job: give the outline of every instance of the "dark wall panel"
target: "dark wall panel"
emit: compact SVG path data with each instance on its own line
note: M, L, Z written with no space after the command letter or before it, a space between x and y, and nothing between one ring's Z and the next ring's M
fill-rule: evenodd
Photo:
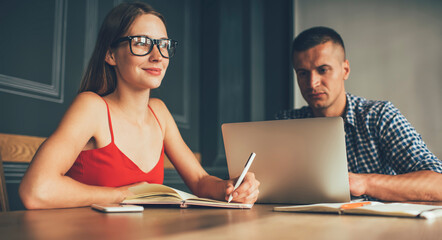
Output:
M12 36L18 40L12 43L10 37L1 40L9 42L2 43L2 61L0 71L0 109L2 113L0 119L0 132L40 136L48 136L54 131L61 117L73 98L73 93L77 88L82 69L77 61L83 57L78 49L82 49L84 20L83 11L79 11L78 7L84 5L84 1L77 1L69 5L67 0L59 1L45 1L40 3L33 1L8 1L2 2L1 11L10 12L6 15L0 14L2 18L10 15L18 21L12 21L5 19L0 19L0 31L7 32L6 36ZM42 9L36 12L35 9Z
M290 29L292 25L291 1L266 1L262 0L248 1L222 0L203 2L202 27L202 46L201 89L201 111L200 115L201 123L201 149L204 165L208 167L221 168L226 168L226 162L221 130L221 124L231 122L270 120L274 119L275 113L290 106L291 80L291 70L289 54L292 33Z

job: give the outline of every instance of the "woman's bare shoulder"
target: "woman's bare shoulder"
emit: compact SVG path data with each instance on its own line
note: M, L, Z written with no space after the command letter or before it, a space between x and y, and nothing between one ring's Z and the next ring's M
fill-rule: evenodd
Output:
M170 121L174 119L173 118L166 105L161 99L155 98L151 98L149 101L149 105L152 110L160 121L161 125L166 126L167 126Z
M69 143L71 145L75 145L80 151L90 138L97 135L97 133L105 129L105 122L107 121L106 114L106 107L104 102L99 95L91 92L83 92L78 94L62 119L57 129L51 137L59 142Z
M149 105L155 112L156 113L162 114L169 113L169 110L168 110L166 105L161 99L157 98L151 98L149 101Z
M103 98L97 94L93 92L82 92L77 95L73 102L71 107L76 110L80 112L86 112L90 114L94 114L102 112L99 110L101 109L106 109L104 108L103 108L106 104Z
M100 103L104 103L102 97L95 93L94 92L86 91L87 92L82 92L77 95L75 99L75 101L79 101L91 104L95 104L99 102Z
M90 119L95 119L95 121L101 118L100 116L104 114L106 110L104 99L95 93L91 92L82 92L77 95L66 113L63 120L65 120L69 122L73 121L77 121L79 123L85 122L90 122Z

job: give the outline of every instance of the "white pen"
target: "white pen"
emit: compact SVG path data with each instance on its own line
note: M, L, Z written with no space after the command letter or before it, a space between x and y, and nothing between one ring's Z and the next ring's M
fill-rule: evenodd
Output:
M256 155L253 151L249 157L248 161L247 161L243 170L234 187L234 191L240 186L243 180L251 165ZM233 198L233 195L232 197L233 191L230 195L228 200L229 204Z

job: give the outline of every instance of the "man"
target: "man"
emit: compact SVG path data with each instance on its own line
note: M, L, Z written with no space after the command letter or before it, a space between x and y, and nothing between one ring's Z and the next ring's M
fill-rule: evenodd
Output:
M346 93L344 83L348 78L350 71L349 63L346 58L344 45L341 36L332 29L324 27L314 27L303 32L294 39L292 52L294 68L302 95L309 105L302 108L283 111L276 115L278 119L296 118L329 117L341 116L345 123L347 153L349 172L350 191L353 196L367 196L371 198L389 201L442 201L442 162L434 154L430 152L418 133L392 103L385 101L371 101Z

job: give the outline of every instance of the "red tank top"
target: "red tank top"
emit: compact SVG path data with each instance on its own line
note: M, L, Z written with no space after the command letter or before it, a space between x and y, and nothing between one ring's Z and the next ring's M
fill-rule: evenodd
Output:
M82 151L66 175L82 183L90 185L113 187L117 187L131 184L139 182L157 183L162 185L164 177L164 143L158 163L147 173L144 172L115 145L113 132L109 107L106 101L105 102L107 107L108 119L111 136L111 143L106 146L101 148ZM160 122L152 109L148 106L152 112L161 128Z

